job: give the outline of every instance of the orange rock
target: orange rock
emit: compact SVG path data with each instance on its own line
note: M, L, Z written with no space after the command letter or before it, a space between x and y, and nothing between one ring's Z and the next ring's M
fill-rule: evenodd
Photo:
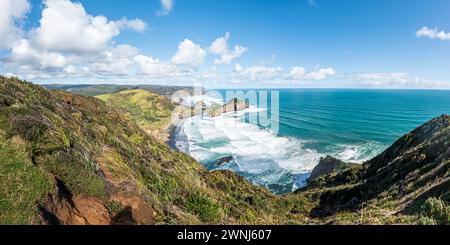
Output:
M145 201L142 196L134 192L118 192L113 194L112 199L117 202L121 204L131 217L128 218L133 221L133 223L141 225L145 225L154 224L154 211Z
M72 198L72 200L61 199L54 197L50 197L45 206L41 210L45 219L51 224L72 225L107 225L111 223L109 212L101 200L97 198L90 197L83 195L79 195Z

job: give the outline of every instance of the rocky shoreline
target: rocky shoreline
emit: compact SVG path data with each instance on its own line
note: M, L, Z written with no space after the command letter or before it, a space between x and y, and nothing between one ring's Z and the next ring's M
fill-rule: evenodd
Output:
M167 140L166 143L170 148L176 151L187 153L189 152L189 148L187 143L183 146L181 145L177 145L177 141L178 137L187 137L183 134L181 134L183 124L185 120L185 119L181 120L180 120L175 123L171 123L167 130L168 134L169 135ZM182 141L186 142L187 138Z
M195 105L189 109L185 108L178 110L174 109L173 113L183 114L180 118L170 122L166 127L165 131L167 135L165 139L165 143L174 150L179 151L185 153L189 153L189 147L187 143L183 146L177 145L177 137L187 137L179 132L183 131L182 130L182 126L186 119L192 117L192 113L185 113L185 110L190 110L196 115L203 114L212 117L217 117L227 113L241 111L248 109L250 107L244 102L236 99L232 99L227 103L222 105L214 104L209 107ZM185 143L188 139L184 139ZM198 104L202 102L196 103ZM185 115L188 114L188 116Z

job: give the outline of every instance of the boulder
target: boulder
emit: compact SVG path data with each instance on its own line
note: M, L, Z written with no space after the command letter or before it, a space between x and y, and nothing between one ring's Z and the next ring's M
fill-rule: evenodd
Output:
M226 156L228 157L224 157L218 160L217 165L217 166L221 166L232 161L233 160L235 159L231 156Z
M322 158L320 159L319 163L313 170L309 179L308 178L308 182L310 182L322 176L324 176L338 171L348 167L352 164L351 163L347 163L335 158L331 156L326 156L328 157Z

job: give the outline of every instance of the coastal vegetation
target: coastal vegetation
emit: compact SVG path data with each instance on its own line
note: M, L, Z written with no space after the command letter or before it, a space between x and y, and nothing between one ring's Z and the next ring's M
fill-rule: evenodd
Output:
M293 193L281 196L275 195L265 189L254 185L242 177L229 171L208 171L199 163L189 156L174 150L158 138L170 122L169 118L174 107L166 97L143 89L126 89L92 97L88 97L58 90L51 91L30 83L13 78L0 77L0 197L0 224L7 224L449 224L450 212L449 174L450 158L450 117L444 116L434 119L401 138L380 155L363 164L338 164L310 181L309 185Z
M99 95L96 97L106 102L121 112L122 114L135 121L139 127L148 133L151 134L157 138L162 139L167 138L167 131L171 121L172 111L175 107L168 98L148 91L138 89L140 90L124 90L116 93ZM137 141L141 140L141 138L133 138Z

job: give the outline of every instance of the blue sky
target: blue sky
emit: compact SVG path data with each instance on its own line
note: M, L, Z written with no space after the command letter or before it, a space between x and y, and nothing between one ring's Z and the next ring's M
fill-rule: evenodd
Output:
M450 2L446 0L275 0L109 0L45 0L0 0L7 14L1 19L0 40L0 72L41 83L130 83L189 84L200 82L207 87L315 87L388 88L450 88L450 45L450 24L448 20Z

